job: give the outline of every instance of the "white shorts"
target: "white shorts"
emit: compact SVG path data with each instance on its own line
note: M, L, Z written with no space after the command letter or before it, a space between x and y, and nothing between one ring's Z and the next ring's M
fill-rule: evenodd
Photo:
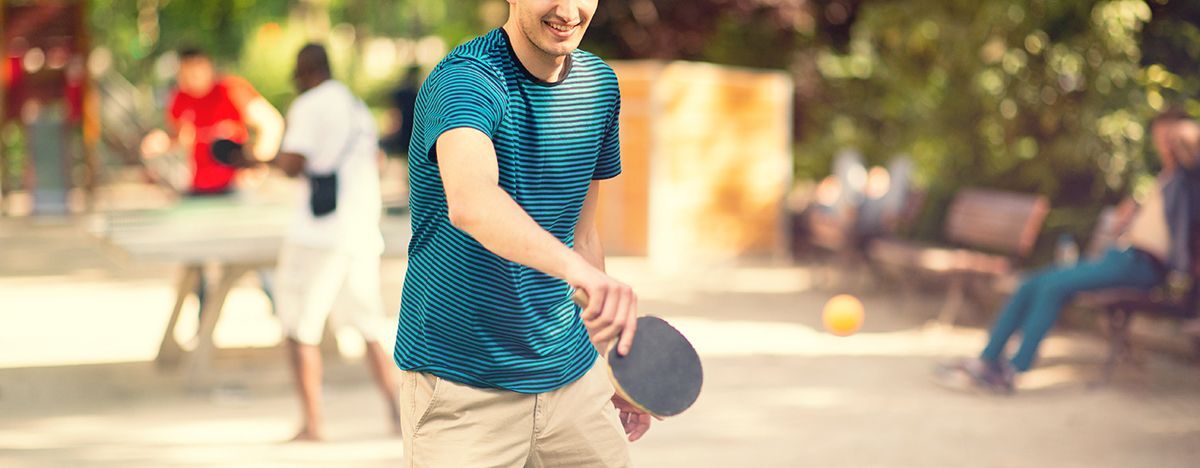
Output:
M379 341L378 332L383 314L380 280L380 256L355 256L331 250L291 244L286 244L282 247L276 270L276 310L286 335L302 343L316 345L321 342L327 319L334 313L335 323L343 323L356 327L367 342Z

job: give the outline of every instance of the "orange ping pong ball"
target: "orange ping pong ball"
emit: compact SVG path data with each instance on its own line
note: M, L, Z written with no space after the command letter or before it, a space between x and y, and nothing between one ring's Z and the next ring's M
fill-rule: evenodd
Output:
M844 337L856 333L862 326L865 316L864 308L861 302L853 296L848 294L843 294L832 297L825 305L822 312L822 321L827 331L831 334Z

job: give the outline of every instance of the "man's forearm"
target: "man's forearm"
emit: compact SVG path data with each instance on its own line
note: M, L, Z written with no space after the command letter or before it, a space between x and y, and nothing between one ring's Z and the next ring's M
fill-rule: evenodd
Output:
M569 281L573 272L594 263L586 257L568 248L562 242L540 226L498 185L479 189L454 201L451 205L449 215L451 223L476 239L483 247L505 259L528 266L558 278Z
M597 231L594 227L584 232L575 231L575 239L574 250L589 263L602 271L606 271L605 264L604 255Z
M276 155L279 147L279 138L268 135L264 138L263 133L260 133L252 148L253 156L259 161L268 161Z

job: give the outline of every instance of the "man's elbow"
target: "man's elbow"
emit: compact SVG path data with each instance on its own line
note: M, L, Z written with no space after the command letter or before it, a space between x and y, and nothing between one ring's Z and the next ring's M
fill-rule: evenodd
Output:
M455 227L465 231L472 223L473 215L468 207L464 206L465 204L461 202L452 202L448 201L447 212L447 216L451 224Z
M461 198L448 198L447 207L447 215L450 222L453 226L465 232L471 233L483 222L484 212L480 210L476 204Z

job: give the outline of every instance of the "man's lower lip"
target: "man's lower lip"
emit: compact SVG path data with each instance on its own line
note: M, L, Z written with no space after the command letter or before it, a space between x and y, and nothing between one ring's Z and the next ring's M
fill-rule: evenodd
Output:
M563 37L568 37L574 33L578 26L574 26L567 30L566 31L560 30L552 26L548 23L546 23L546 27L554 34Z

